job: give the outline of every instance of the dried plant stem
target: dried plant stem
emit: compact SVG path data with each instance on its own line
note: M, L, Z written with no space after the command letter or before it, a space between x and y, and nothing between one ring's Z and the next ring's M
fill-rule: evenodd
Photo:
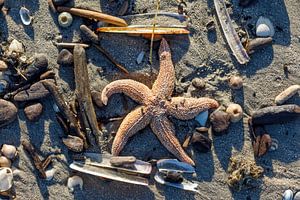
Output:
M156 3L156 11L153 21L153 25L151 39L150 50L149 61L151 65L152 63L153 47L154 35L154 34L156 23L157 14L158 14L160 6L160 0L157 0Z

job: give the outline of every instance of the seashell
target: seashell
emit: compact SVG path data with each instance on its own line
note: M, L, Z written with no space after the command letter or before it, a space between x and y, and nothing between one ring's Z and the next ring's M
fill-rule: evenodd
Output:
M58 22L60 26L65 28L71 26L72 22L73 22L73 18L71 14L67 12L63 12L59 14L58 18Z
M8 158L4 156L0 156L0 167L6 167L10 168L11 166L11 162Z
M176 159L162 159L157 161L157 167L160 173L161 172L166 172L171 171L175 172L188 173L193 173L195 172L195 168L191 165L184 162L181 162Z
M2 149L1 147L1 152L3 156L7 157L7 158L12 160L16 157L17 153L17 150L15 146L6 144L3 144Z
M300 191L299 191L297 192L296 193L294 196L294 199L292 200L300 200Z
M282 92L277 96L276 95L275 102L278 106L279 105L283 104L285 102L300 91L300 85L293 85L289 87Z
M46 180L48 180L48 181L52 180L57 170L58 169L53 168L52 169L45 171L46 176Z
M260 16L256 24L256 35L260 37L273 37L275 33L274 27L271 21L267 18Z
M83 150L83 145L84 147L83 141L82 139L76 136L68 135L68 137L62 139L64 144L68 147L69 150L76 152L82 152Z
M236 104L232 103L231 105L230 103L226 110L226 114L227 112L230 116L231 123L232 122L237 122L241 120L243 116L243 111L240 105L238 104Z
M7 65L4 61L0 60L0 71L4 71L7 70L8 66Z
M243 85L243 79L239 76L232 76L231 78L230 76L229 82L229 86L233 89L240 89Z
M269 151L274 151L278 149L278 142L279 144L278 140L277 140L273 138L272 137L271 145Z
M208 110L201 112L200 114L195 117L195 119L201 126L205 126L206 123L208 118Z
M293 200L293 191L289 189L284 192L282 200Z
M192 85L197 89L204 89L206 85L206 84L205 80L200 78L194 78L192 81Z
M143 60L145 53L144 51L141 51L138 56L136 60L137 64L141 64Z
M183 181L179 183L173 182L171 182L164 180L163 174L162 174L158 172L157 172L154 177L155 181L156 181L161 184L166 185L177 188L189 191L193 191L199 193L198 189L197 191L198 184L194 183L191 182L184 179L183 180Z
M228 127L230 123L230 115L224 111L216 110L210 116L210 120L212 124L212 128L215 134L216 133L220 133L226 130Z
M27 8L23 7L21 7L19 11L19 14L21 18L22 23L25 25L30 25L32 21L32 17L30 16L30 12Z
M25 115L29 121L37 121L42 113L43 111L43 105L40 103L36 103L31 105L30 105L24 108L24 111Z
M74 59L73 55L70 51L66 49L62 49L59 54L57 58L57 64L62 65L72 65L74 63Z
M19 54L24 53L24 49L23 44L18 41L15 39L10 43L10 44L8 48L8 54L12 54L14 52L19 53L21 53Z
M80 190L84 189L83 188L83 179L81 177L77 176L71 176L73 177L69 177L67 183L67 185L71 192L73 192L76 186L79 186Z
M12 122L16 119L18 110L16 106L12 103L8 101L1 99L0 100L0 127L6 126L8 124Z
M110 159L110 163L112 166L119 167L123 167L127 168L129 167L133 168L135 161L136 163L136 158L133 156L114 156Z
M212 142L212 141L208 136L198 132L195 132L192 137L191 142L193 144L194 148L201 152L209 152L211 150Z
M12 187L13 183L13 173L11 169L6 167L2 167L1 169L0 167L0 192L4 192L9 190Z

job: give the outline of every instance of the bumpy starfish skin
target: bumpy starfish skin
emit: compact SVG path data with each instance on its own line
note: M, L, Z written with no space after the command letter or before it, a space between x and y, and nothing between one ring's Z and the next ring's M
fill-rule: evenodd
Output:
M167 117L168 114L181 120L187 120L193 118L203 111L212 108L217 108L219 105L217 101L209 98L192 98L176 97L170 98L174 89L175 79L175 72L171 57L171 52L168 44L166 40L162 39L159 51L160 63L160 70L157 78L151 90L143 84L129 79L115 81L107 85L102 92L101 98L103 103L106 105L109 97L116 93L123 93L142 105L131 112L125 117L120 126L115 137L112 147L112 155L118 155L125 145L130 137L150 124L151 129L163 145L174 155L180 160L195 166L194 161L184 152L178 140L174 135L175 131L173 125Z

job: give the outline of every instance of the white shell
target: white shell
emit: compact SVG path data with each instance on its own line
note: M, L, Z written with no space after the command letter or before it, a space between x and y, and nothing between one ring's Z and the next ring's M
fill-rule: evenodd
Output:
M27 8L23 7L21 7L20 11L19 9L19 14L21 18L22 23L25 25L30 25L32 21L32 17L30 16L30 12Z
M68 180L67 185L71 192L73 192L75 187L79 185L79 186L82 191L83 187L83 179L81 177L77 176L71 176L73 177L69 177Z
M293 200L300 200L300 191L298 191L295 195Z
M50 181L51 180L52 180L57 170L54 168L51 169L46 171L45 172L46 176L46 180Z
M8 158L4 156L0 156L0 167L11 167L11 162L9 158L8 160Z
M13 181L13 173L11 169L10 168L2 167L4 168L0 168L0 192L3 192L8 190L12 187Z
M18 41L15 39L10 43L8 50L8 53L11 54L13 52L20 53L24 53L24 49L23 44Z
M144 51L141 51L138 56L136 60L137 64L141 64L143 60L145 53Z
M226 110L226 113L230 114L230 118L231 122L237 122L241 120L243 116L243 111L240 105L238 104L232 103L230 104L229 104Z
M11 145L4 144L1 149L1 151L2 155L12 160L14 159L17 154L17 150L15 146Z
M71 14L67 12L62 12L58 17L58 21L60 26L65 28L70 26L72 24L73 20L73 18Z
M293 191L289 189L284 192L282 200L293 200Z
M274 27L271 21L267 18L260 16L256 24L256 35L260 37L273 37L275 33Z
M205 126L206 123L208 118L208 110L202 112L198 115L197 115L195 119L201 126Z

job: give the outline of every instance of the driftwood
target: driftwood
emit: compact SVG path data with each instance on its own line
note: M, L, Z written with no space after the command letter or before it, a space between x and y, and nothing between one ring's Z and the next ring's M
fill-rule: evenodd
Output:
M90 88L89 81L87 65L85 50L81 47L79 46L75 46L74 51L74 69L76 89L76 99L78 102L79 106L79 110L78 114L81 118L86 131L88 138L91 132L98 141L99 141L99 136L102 137L102 134L98 127L95 110L94 109L92 101ZM88 139L90 139L90 143L91 142L91 138Z
M62 113L65 119L67 119L67 120L69 124L70 133L76 135L82 139L84 143L84 147L87 148L88 148L87 140L85 134L81 131L76 117L72 111L70 110L68 106L65 102L62 96L59 92L57 87L54 83L47 81L43 81L45 88L47 88L54 98L59 109Z

